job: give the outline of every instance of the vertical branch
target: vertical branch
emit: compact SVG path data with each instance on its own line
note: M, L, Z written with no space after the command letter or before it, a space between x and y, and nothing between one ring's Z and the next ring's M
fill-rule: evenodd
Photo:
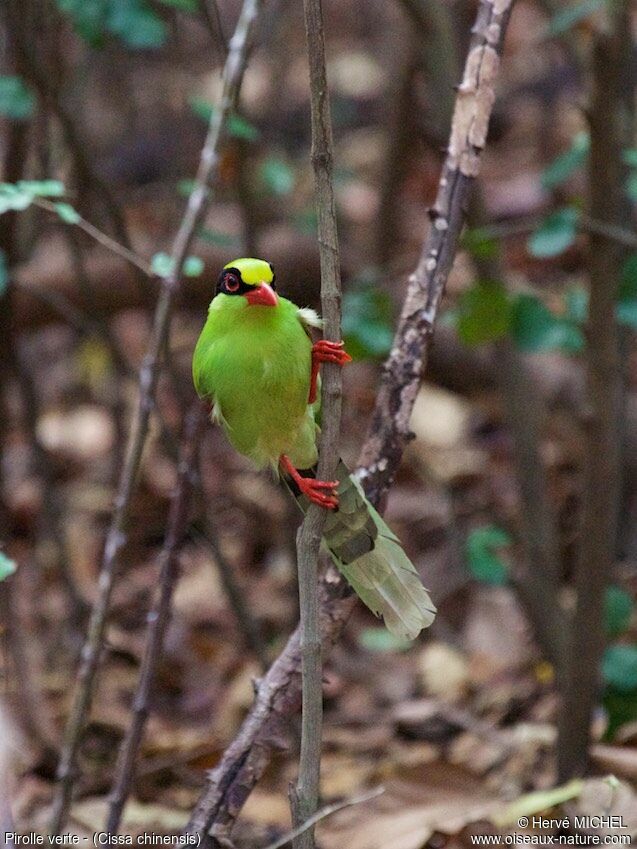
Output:
M564 615L559 602L558 564L560 559L555 521L548 496L546 476L540 449L542 423L545 412L543 401L520 353L509 338L495 342L495 352L498 364L496 380L502 397L507 424L514 441L514 462L521 506L521 520L526 562L516 569L513 578L515 590L533 628L538 643L546 658L553 664L560 679L565 668L567 631L564 627ZM486 280L501 280L504 276L500 256L474 257L474 263L478 276ZM483 202L480 192L476 189L470 205L469 216L472 225L480 226L484 219Z
M186 529L197 469L198 450L203 427L207 419L205 406L196 400L187 414L182 447L180 453L177 485L171 502L165 539L159 558L160 567L158 596L148 617L149 626L138 684L133 703L133 718L119 749L113 790L110 797L108 814L105 829L108 834L117 834L123 809L129 794L134 774L135 757L143 736L149 709L149 700L155 678L155 670L161 651L164 637L169 621L173 592L178 572L178 554Z
M482 80L474 49L490 45L489 73L479 89L483 97L471 96L470 86L458 90L455 111L464 115L464 121L454 120L449 155L440 179L439 196L446 196L446 210L455 227L443 253L437 251L442 230L428 233L423 246L423 260L412 277L401 323L398 327L372 427L362 451L358 473L367 496L377 508L398 468L408 436L405 424L409 418L437 316L437 308L457 246L464 206L479 165L479 151L470 146L463 160L463 168L472 153L470 174L461 179L457 171L459 124L478 123L485 136L491 109L493 89L512 2L481 0L463 80ZM183 833L201 836L201 847L210 847L209 835L226 836L253 788L264 772L283 725L298 710L300 682L299 631L298 627L260 683L254 704L236 736L213 771ZM322 642L325 652L337 641L356 600L344 578L321 582L320 621ZM420 334L408 318L420 314L430 330ZM441 294L431 303L425 280L433 280ZM447 197L450 177L461 184ZM404 368L389 367L395 361L404 364ZM467 137L465 148L472 143Z
M558 738L558 769L560 780L566 780L586 770L591 717L599 686L599 666L604 646L603 611L605 590L614 561L619 488L618 438L619 386L620 374L618 329L615 318L617 290L622 252L621 246L597 232L592 232L589 246L590 296L587 355L588 398L590 409L587 434L587 465L584 482L582 527L576 576L577 604L573 622L569 675L564 691ZM589 169L589 196L590 216L606 224L618 226L623 223L621 141L622 34L627 24L627 2L608 7L612 15L611 32L599 33L594 42L592 61L592 87L589 119L591 142Z
M457 92L449 144L435 203L430 211L431 227L425 240L417 268L410 277L408 289L394 343L385 367L361 464L365 466L360 479L373 503L379 503L392 483L401 455L411 436L409 418L427 360L437 314L465 220L467 205L473 183L480 170L480 155L484 146L495 95L495 89L504 37L513 0L481 0L464 69L463 78Z
M326 517L324 508L312 504L299 532L297 547L299 582L301 651L302 659L302 719L299 775L295 790L291 794L294 825L299 826L313 815L318 807L320 772L322 709L322 668L317 565L321 538ZM321 0L303 0L310 75L312 142L311 155L315 182L321 276L321 303L324 320L324 335L328 340L339 341L341 336L341 289L338 237L335 204L332 182L332 131L328 89L326 76L324 32ZM339 366L328 364L323 373L322 400L323 422L317 475L322 480L333 480L338 462L338 445L340 430L342 381ZM293 840L294 849L311 849L314 845L314 830L309 828Z
M220 147L228 117L233 110L242 80L250 37L262 0L245 0L231 43L223 72L223 88L220 106L212 115L193 189L171 252L172 273L163 280L154 316L151 338L139 375L139 400L129 437L126 455L121 474L112 518L106 540L98 585L98 594L90 619L87 637L84 645L58 770L59 785L53 808L52 832L59 835L67 819L75 777L76 763L82 733L90 706L101 653L104 633L114 583L120 563L120 555L127 538L126 531L129 509L148 432L159 374L161 357L168 339L173 303L180 288L183 263L210 201L209 185L217 173Z

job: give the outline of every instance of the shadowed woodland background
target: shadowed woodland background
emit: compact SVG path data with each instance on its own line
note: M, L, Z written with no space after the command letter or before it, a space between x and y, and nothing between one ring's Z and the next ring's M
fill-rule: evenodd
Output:
M399 643L359 604L326 664L322 799L337 802L383 784L385 794L328 818L316 832L320 847L416 849L471 845L470 835L515 826L505 806L532 790L547 790L584 772L621 778L620 786L596 778L519 809L622 814L628 834L637 831L637 638L634 600L637 589L637 380L634 331L637 327L637 147L634 134L635 8L629 2L517 0L508 30L489 136L411 426L414 434L386 503L386 517L412 557L439 608L438 620L413 645ZM97 578L159 284L194 176L240 4L200 0L6 0L0 6L0 167L3 182L35 181L21 211L0 202L0 495L1 830L46 831L72 686ZM211 205L197 236L178 297L127 531L89 723L83 735L68 830L90 835L103 824L118 748L130 718L171 497L177 481L177 447L193 397L189 363L221 265L237 256L262 256L274 263L279 291L302 306L318 306L319 272L310 149L308 72L301 3L271 0L263 7L237 107L229 123ZM465 0L329 0L324 8L335 142L334 176L343 271L343 335L354 361L344 372L342 457L355 466L406 288L428 226L476 5ZM180 555L180 572L122 833L178 834L254 697L254 682L278 655L298 619L294 534L301 519L283 487L234 452L218 429L208 426L199 452L200 475ZM279 732L272 764L246 804L232 839L241 847L263 846L290 829L287 787L296 775L298 727ZM79 217L149 264L157 276L149 276L77 226ZM588 704L593 708L588 761L581 741L588 733Z

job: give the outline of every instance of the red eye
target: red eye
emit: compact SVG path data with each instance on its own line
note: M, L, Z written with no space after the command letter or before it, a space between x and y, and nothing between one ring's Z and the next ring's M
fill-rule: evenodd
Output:
M225 279L225 287L228 292L233 293L239 290L240 285L240 281L236 276L232 275L227 275Z

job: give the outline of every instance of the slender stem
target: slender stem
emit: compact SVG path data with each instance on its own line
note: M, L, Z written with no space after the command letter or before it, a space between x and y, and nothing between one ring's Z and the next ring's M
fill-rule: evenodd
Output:
M385 788L381 786L364 794L347 799L341 802L328 805L322 808L305 822L301 825L274 842L267 845L264 849L279 849L299 837L306 831L310 829L319 822L332 815L342 810L374 799L381 795L385 792Z
M147 277L153 277L154 275L150 266L144 259L115 240L78 214L78 219L72 223L100 244L109 250L127 261L144 273ZM57 215L56 203L50 201L44 198L36 198L33 202L34 205Z
M430 211L431 227L425 240L417 268L410 277L408 289L394 343L385 367L362 460L361 482L374 501L379 503L392 482L402 453L411 436L409 421L413 405L426 364L433 334L434 325L466 217L466 209L471 189L480 169L480 156L484 145L495 94L494 88L500 64L500 55L513 0L480 0L462 80L457 92L449 144L435 203Z
M599 687L599 667L605 642L603 609L606 586L615 560L616 529L619 495L619 428L620 388L619 335L615 315L618 284L622 253L618 244L599 232L591 235L589 256L590 298L587 355L587 379L590 410L587 434L587 463L584 482L582 528L575 578L577 601L571 637L568 678L562 693L562 708L558 726L558 770L560 782L581 774L587 768L591 718ZM592 217L613 228L622 225L624 208L622 190L624 170L621 159L623 135L621 124L622 44L628 21L628 3L619 3L613 8L611 32L596 35L592 58L592 91L589 118L591 141L589 169L589 204Z
M201 847L210 847L209 834L226 836L254 786L267 768L278 729L298 711L300 684L300 632L297 628L260 683L253 706L216 768L210 773L207 784L183 833L201 836ZM359 474L368 499L377 506L389 487L399 465L407 438L395 444L382 438L383 432L391 433L411 413L421 369L416 369L416 384L406 392L403 374L399 369L388 369L382 395L378 400L375 426L369 433L361 455ZM338 639L356 601L345 580L331 578L321 583L320 620L322 642L324 653ZM498 63L493 61L500 55L511 6L498 1L496 13L494 4L483 1L479 7L474 36L465 67L465 81L475 64L477 43L486 44L487 35L499 34L489 60L493 62L488 86L480 88L484 96L492 92ZM393 358L401 350L407 376L412 372L407 363L423 363L432 334L417 335L408 321L399 325L393 347ZM427 289L417 284L419 279L415 274L407 299L410 309L426 311L433 326L437 317L439 298L429 309ZM448 245L435 278L436 285L443 288L453 259L460 230L458 226L453 242ZM449 216L454 222L461 216L471 180L469 184L449 197ZM471 122L479 121L486 131L490 109L485 104L491 101L471 99ZM430 255L433 235L428 234L425 240L425 261L437 258ZM450 166L448 162L441 176L440 192L447 188ZM467 89L457 92L456 110L460 101L467 107ZM455 149L458 127L455 121L451 139ZM385 402L388 397L395 400L392 407ZM433 269L429 263L425 269L429 274Z
M191 195L171 252L173 272L163 280L154 316L151 338L139 375L139 400L129 437L126 456L121 473L111 524L107 535L98 585L98 595L90 619L88 633L83 650L57 775L59 783L53 807L52 833L59 834L67 820L75 778L77 759L82 733L90 706L100 659L107 616L114 583L120 564L120 555L127 538L126 532L129 509L140 465L159 376L161 356L168 338L174 299L180 287L183 263L210 200L209 185L216 175L219 161L219 150L228 118L234 106L242 80L249 40L260 5L260 0L245 0L237 26L231 42L223 73L223 90L220 107L212 116Z
M322 668L318 584L318 557L326 514L324 509L312 504L301 527L297 542L297 556L299 579L300 621L302 668L302 716L299 773L295 790L291 794L293 822L297 827L312 817L318 808L320 776L322 713ZM324 321L324 335L328 340L339 341L341 337L341 285L337 223L332 178L333 160L331 119L325 61L324 27L321 0L303 0L310 76L312 143L311 157L314 173L321 273L321 303ZM317 474L320 480L333 480L339 457L342 381L339 367L332 364L325 367L322 391L322 430ZM294 837L293 849L312 849L314 845L314 831L312 826Z
M190 505L196 477L199 443L207 417L205 406L196 400L187 415L182 447L180 453L177 485L171 502L164 542L159 558L160 570L158 595L148 616L149 626L138 684L133 703L133 717L119 750L105 830L109 835L117 834L124 806L129 795L134 773L135 757L142 739L149 711L149 699L155 679L155 672L169 619L173 593L178 573L178 554L186 529Z

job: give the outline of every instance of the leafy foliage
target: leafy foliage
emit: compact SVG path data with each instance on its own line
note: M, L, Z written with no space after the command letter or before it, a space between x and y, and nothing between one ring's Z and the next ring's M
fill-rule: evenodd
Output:
M348 352L355 359L383 357L390 351L393 335L393 313L391 301L387 293L370 284L360 284L348 290L343 297L343 311L342 330Z
M380 628L366 628L359 634L358 641L360 646L372 652L381 653L408 650L414 643L404 638L399 637L389 632L385 627Z
M462 236L461 246L477 259L492 259L498 255L499 251L498 243L489 233L487 229L478 227L478 228L467 229Z
M495 341L506 336L510 327L511 313L511 306L505 288L501 283L493 281L479 282L462 294L459 304L457 316L457 327L459 336L466 344L474 345Z
M158 0L166 6L172 7L181 11L190 12L192 13L198 11L198 5L197 0Z
M6 292L9 281L9 277L7 265L6 260L6 256L3 250L0 250L0 298Z
M530 294L519 294L514 301L512 312L511 335L520 351L534 352L562 350L568 353L576 353L582 350L584 346L583 336L577 324L567 318L555 316L540 299Z
M93 47L102 47L108 36L114 36L123 42L128 47L136 49L146 49L162 47L167 38L167 29L165 24L145 0L57 0L57 5L70 19L76 32Z
M294 171L284 159L275 156L271 156L264 160L259 169L258 176L263 189L266 193L281 196L287 195L294 189L295 181L295 175Z
M590 138L587 132L582 131L575 135L570 149L559 155L544 171L541 177L542 184L546 189L551 189L566 181L570 176L584 165L588 157L590 146Z
M579 218L579 212L575 207L569 206L556 211L544 218L539 227L530 237L528 243L528 249L532 256L539 258L548 258L556 256L563 252L574 243L577 233L577 226Z
M152 257L151 264L151 269L153 273L159 277L165 278L170 276L174 269L174 259L164 252L159 252ZM194 256L190 256L186 258L183 267L183 274L188 277L196 277L202 275L204 268L204 262L200 257Z
M75 225L81 221L81 215L68 203L61 202L54 204L57 214L64 223Z
M17 76L0 76L0 114L10 119L19 121L28 119L34 113L36 102L35 97L25 84L21 78Z
M475 579L483 583L494 585L505 585L508 580L508 571L506 565L498 555L498 550L511 544L511 538L505 530L494 525L488 525L472 530L468 535L465 545L466 558L469 570Z
M602 673L605 683L620 692L628 692L637 691L637 646L633 645L616 644L608 647L604 654L602 662Z
M607 0L582 0L558 12L552 18L549 27L550 34L555 36L564 34L587 17L602 8Z
M11 210L20 211L28 208L36 198L41 197L47 198L64 196L65 190L63 183L55 180L46 180L42 181L21 181L15 184L7 183L0 183L0 215Z
M228 135L251 142L258 140L260 134L257 128L240 115L234 114L229 117L227 124ZM207 124L215 113L217 108L202 98L194 96L190 100L190 106L194 113Z
M605 599L604 618L606 633L610 636L615 637L623 633L627 628L630 622L634 606L632 596L624 589L616 585L612 585L607 588Z
M0 552L0 581L4 580L15 572L17 568L16 563L2 552Z

